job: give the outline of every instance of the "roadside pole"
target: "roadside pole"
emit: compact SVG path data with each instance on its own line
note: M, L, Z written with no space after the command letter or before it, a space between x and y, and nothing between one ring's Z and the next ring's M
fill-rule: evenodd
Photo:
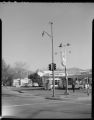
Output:
M55 95L55 86L54 73L54 54L53 53L54 53L53 40L53 34L52 27L53 23L51 22L50 21L51 27L51 31L52 41L52 69L53 81L53 96L52 97L56 96Z
M55 95L55 86L54 73L54 52L53 39L53 32L52 28L53 22L49 22L51 25L51 34L50 34L45 31L43 31L42 36L43 36L45 32L52 40L52 68L51 68L53 80L53 93L52 97L56 96Z

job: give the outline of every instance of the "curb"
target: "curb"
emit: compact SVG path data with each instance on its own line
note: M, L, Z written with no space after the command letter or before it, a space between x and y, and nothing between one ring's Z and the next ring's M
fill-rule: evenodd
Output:
M56 97L49 96L45 97L45 99L56 100L91 100L91 96L78 96L75 95L71 96L54 96Z
M45 97L45 99L56 100L67 100L74 99L72 97L60 96L55 97L49 96L50 97Z

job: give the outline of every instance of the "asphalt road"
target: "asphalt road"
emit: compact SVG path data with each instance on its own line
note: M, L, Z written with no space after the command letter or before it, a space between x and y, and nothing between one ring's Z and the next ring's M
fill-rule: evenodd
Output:
M41 95L39 96L35 95L35 92L37 95L39 91L35 90L36 91L31 91L33 94L32 93L31 95L29 90L29 94L26 93L23 95L20 93L19 92L17 96L17 94L11 93L11 96L8 95L6 96L3 95L2 98L2 112L3 116L5 116L11 118L11 117L18 118L63 118L91 118L92 107L91 106L91 94L90 96L86 96L82 97L80 96L74 99L73 97L67 98L69 97L63 98L61 99L63 100L58 100L46 99ZM47 91L41 91L41 94L47 93Z

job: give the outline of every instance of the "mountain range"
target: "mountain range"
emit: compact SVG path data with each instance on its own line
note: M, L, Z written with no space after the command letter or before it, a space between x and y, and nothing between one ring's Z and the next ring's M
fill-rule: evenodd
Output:
M85 72L86 73L92 72L92 69L83 69L72 67L74 68L68 68L67 71L68 73L73 74L77 74ZM56 69L58 70L62 71L61 70L64 72L64 68L63 71L62 69Z

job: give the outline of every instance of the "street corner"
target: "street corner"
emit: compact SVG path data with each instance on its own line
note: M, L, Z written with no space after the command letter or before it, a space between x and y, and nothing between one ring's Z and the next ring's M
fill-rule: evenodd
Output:
M45 99L54 100L61 100L65 97L63 96L64 97L58 96L46 96Z
M64 98L77 98L79 96L76 94L72 94L74 93L64 94L66 93L63 94L59 97Z
M52 97L54 96L49 96L45 97L45 99L54 100L61 100L59 101L68 100L74 99L74 97L67 95L59 95L61 96L56 96ZM76 98L77 98L77 97L76 96Z

